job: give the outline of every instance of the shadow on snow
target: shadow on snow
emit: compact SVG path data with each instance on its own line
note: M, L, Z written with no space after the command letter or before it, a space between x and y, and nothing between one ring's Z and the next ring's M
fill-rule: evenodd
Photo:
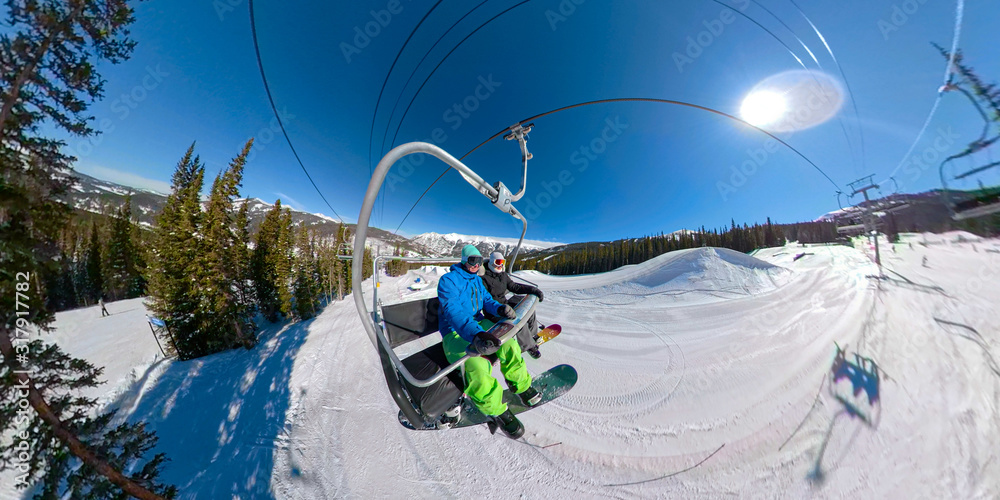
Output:
M260 334L260 343L252 350L237 349L187 361L174 361L168 364L152 386L144 389L143 385L160 363L155 363L112 405L131 421L143 420L160 440L152 453L165 453L170 460L163 467L162 482L176 485L180 491L179 498L274 498L271 482L275 454L282 436L290 395L289 383L296 355L307 337L313 320L288 324L266 325Z

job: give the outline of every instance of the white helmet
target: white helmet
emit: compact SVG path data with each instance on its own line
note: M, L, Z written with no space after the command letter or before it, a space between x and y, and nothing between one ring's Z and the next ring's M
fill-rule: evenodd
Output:
M502 272L504 268L505 263L505 259L502 253L495 251L490 254L489 263L489 267L496 272Z

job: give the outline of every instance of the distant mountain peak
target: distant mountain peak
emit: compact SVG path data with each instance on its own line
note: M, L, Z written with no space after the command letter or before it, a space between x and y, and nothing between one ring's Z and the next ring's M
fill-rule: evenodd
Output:
M412 240L439 256L454 256L460 254L463 246L470 244L474 245L484 256L497 250L506 256L512 254L518 243L518 238L511 238L475 235L469 235L457 233L446 233L428 232L413 237ZM532 240L524 240L521 247L521 251L530 251L546 249L562 245L564 243Z

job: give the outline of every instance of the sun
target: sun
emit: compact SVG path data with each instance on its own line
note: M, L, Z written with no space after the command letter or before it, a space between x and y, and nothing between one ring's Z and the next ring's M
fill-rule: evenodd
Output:
M763 90L761 91L753 91L745 97L741 106L740 111L742 118L751 124L757 126L764 126L779 120L785 113L787 109L785 98L777 92Z

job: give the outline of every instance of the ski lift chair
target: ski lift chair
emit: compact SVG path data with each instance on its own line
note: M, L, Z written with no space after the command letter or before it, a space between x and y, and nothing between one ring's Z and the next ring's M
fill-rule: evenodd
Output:
M460 367L470 355L455 363L455 368L448 363L439 337L426 338L438 334L439 299L435 297L382 306L380 327L386 337L389 346L398 360L397 349L415 342L420 350L398 361L411 377L403 375L404 371L396 365L392 355L384 348L379 350L380 357L390 390L398 404L403 399L418 412L416 416L406 415L405 405L400 407L407 419L417 427L433 425L441 415L458 403L463 395L465 386ZM522 325L520 321L496 324L490 330L505 340L513 337ZM524 297L515 308L519 320L530 316L535 307L536 299L530 295Z
M942 184L942 194L945 202L952 214L952 218L957 221L982 217L1000 212L1000 187L994 187L979 195L959 202L953 202L948 188L944 171L945 165L951 161L971 153L971 149L964 154L960 153L949 157L943 161L939 169L939 173ZM995 161L954 176L952 180L960 180L982 172L1000 165L1000 161Z
M368 310L361 288L363 257L371 212L380 189L390 168L398 161L409 154L421 153L433 155L459 172L466 181L491 201L494 206L522 222L521 236L509 265L512 269L527 229L527 219L511 204L524 195L528 159L532 156L527 152L525 142L528 128L515 125L511 135L520 142L524 167L521 190L513 195L500 181L491 186L471 169L437 146L421 142L410 142L393 149L378 163L368 187L357 223L352 264L352 286L355 303L365 329L378 354L390 394L405 418L416 428L434 426L441 414L459 402L465 388L459 369L473 354L468 354L454 363L448 363L439 341L401 359L396 349L407 344L437 333L439 303L437 297L384 306L378 298L378 265L382 259L422 260L413 258L381 256L373 259L375 285L372 292L372 311ZM517 318L503 320L489 329L504 342L514 338L522 323L534 313L538 298L528 294L514 308Z
M1000 186L993 187L981 194L970 199L955 203L951 200L944 172L945 165L956 159L972 155L977 152L987 149L1000 139L1000 135L987 138L991 127L992 121L976 98L969 91L962 87L962 83L949 83L940 88L938 92L958 91L965 95L984 121L984 126L980 137L972 141L964 151L948 157L940 164L939 173L942 185L942 195L944 203L952 213L952 218L957 221L982 217L1000 212ZM959 180L966 177L977 174L999 165L1000 163L990 160L984 165L955 176L953 180Z

